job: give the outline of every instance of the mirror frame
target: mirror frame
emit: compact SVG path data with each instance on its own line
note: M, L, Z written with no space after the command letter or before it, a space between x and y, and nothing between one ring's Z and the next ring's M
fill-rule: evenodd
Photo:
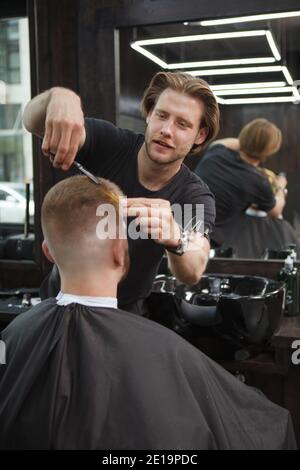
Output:
M39 285L41 279L40 256L40 252L39 247L40 239L36 236L35 245L36 257L34 261L26 260L18 260L0 259L0 284L1 288L9 288L16 287L16 288L24 286L29 287L35 287ZM30 22L29 13L26 0L15 0L5 1L1 3L0 18L13 18L24 17L28 18L29 24L30 57L31 89L32 96L35 92L35 83L34 76L35 64L33 60L32 47L32 32ZM38 175L38 169L35 164L34 151L33 149L32 161L33 159L33 172L34 184L39 180ZM40 202L37 196L37 192L34 187L34 193L35 207L39 208ZM36 227L38 226L38 214L35 214L35 232L37 233Z

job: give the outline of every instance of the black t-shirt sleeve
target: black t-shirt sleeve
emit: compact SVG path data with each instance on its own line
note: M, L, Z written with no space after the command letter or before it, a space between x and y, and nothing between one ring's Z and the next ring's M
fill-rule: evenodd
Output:
M113 179L113 175L121 171L123 166L126 165L127 160L132 154L131 150L137 136L131 131L119 128L115 126L111 123L100 119L89 118L85 118L86 139L84 145L77 156L77 161L84 165L87 169L99 176Z
M214 226L216 214L215 199L208 187L199 177L196 181L192 181L186 186L183 204L186 205L186 211L184 208L184 228L192 228L202 233L205 231L210 234Z
M213 195L209 191L201 193L195 193L190 200L193 205L193 226L196 230L201 232L206 231L209 235L212 231L214 226L216 214L215 204L215 200ZM200 210L200 215L196 208L203 205L203 211ZM202 218L201 211L204 217L202 224L200 219ZM197 226L195 228L195 222L197 222Z
M262 177L259 180L258 187L255 192L254 197L253 203L256 204L257 208L259 209L267 212L274 208L276 201L272 188L268 180L264 176L258 175Z

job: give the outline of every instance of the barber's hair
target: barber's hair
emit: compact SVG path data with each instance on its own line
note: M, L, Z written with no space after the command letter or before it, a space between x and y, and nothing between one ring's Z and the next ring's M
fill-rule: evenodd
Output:
M91 234L95 233L96 226L100 219L96 214L97 207L101 204L113 204L117 215L116 222L118 224L119 206L117 202L119 196L123 196L121 190L113 183L107 180L101 179L101 184L97 185L87 177L82 175L78 175L64 179L52 187L46 195L42 205L41 217L44 234L49 236L52 240L55 236L55 240L62 236L67 248L69 242L70 243L77 240L78 244L81 239L78 235Z
M162 92L168 88L178 92L186 94L203 102L204 106L204 113L200 123L199 124L199 128L208 127L208 134L205 142L200 145L194 145L190 153L191 154L196 154L206 145L215 138L219 130L219 124L220 114L218 105L215 97L207 82L199 78L186 73L162 72L158 72L152 79L142 98L141 107L142 115L146 118L155 105Z
M275 125L266 119L259 118L250 122L243 127L239 135L240 149L243 152L250 158L263 162L267 157L277 152L281 146L282 138L282 133Z

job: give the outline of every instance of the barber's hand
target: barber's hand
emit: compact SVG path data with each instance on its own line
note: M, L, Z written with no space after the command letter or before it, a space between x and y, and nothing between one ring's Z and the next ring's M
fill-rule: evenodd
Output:
M171 248L176 248L178 245L181 233L178 225L174 219L171 209L171 206L169 201L161 199L143 198L127 198L125 205L125 209L128 217L136 217L136 224L139 224L144 233L148 234L149 238L153 239L156 243L167 246Z
M48 157L50 152L55 156L53 163L54 167L65 170L69 169L75 158L78 151L84 143L85 139L84 117L81 106L80 99L73 91L61 88L52 88L46 114L45 131L42 147L43 153Z
M276 186L284 189L287 185L288 182L285 176L276 176Z

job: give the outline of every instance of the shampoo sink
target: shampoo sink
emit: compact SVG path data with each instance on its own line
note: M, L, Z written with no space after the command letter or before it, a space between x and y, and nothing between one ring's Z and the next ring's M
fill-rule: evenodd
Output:
M153 287L153 295L163 295L168 296L169 307L172 298L174 306L172 328L181 332L187 340L190 331L194 337L196 329L200 335L202 328L209 327L212 334L227 340L238 349L249 348L257 346L261 348L268 343L272 336L279 328L283 313L285 296L285 283L262 277L251 276L212 274L203 276L200 282L196 285L191 286L179 283L176 279L161 275L156 278ZM161 296L160 306L164 301ZM173 318L177 318L177 323Z

